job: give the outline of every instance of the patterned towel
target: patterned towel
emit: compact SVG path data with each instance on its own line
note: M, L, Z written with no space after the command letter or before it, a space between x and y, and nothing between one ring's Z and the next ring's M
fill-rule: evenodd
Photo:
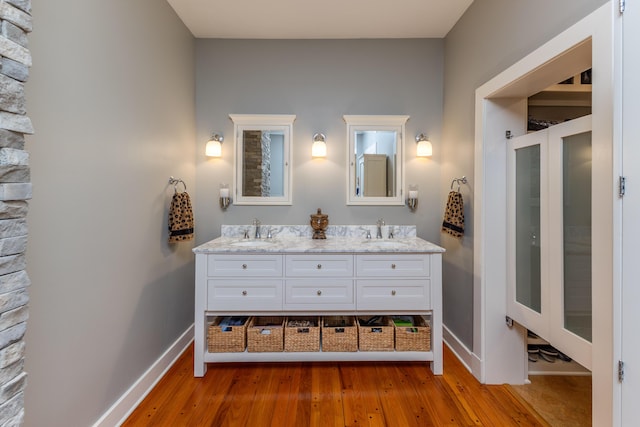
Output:
M180 193L175 192L173 196L169 211L169 219L168 223L169 233L169 243L175 243L181 241L192 240L194 237L194 220L191 202L188 193L185 191Z
M461 237L464 233L464 218L463 199L461 193L452 190L449 194L444 216L444 220L442 226L442 231L456 237Z

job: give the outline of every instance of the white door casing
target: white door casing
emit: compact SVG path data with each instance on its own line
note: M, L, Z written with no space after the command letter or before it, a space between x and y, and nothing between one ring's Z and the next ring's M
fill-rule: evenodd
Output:
M628 2L627 8L622 18L623 22L622 111L622 148L623 152L622 173L626 179L626 191L622 200L622 285L621 298L622 326L621 359L624 364L624 379L621 386L621 426L637 426L637 404L640 393L640 335L636 329L640 319L640 264L639 260L640 248L640 77L640 57L638 53L638 42L640 38L640 2Z
M593 159L593 187L595 192L607 195L597 201L605 207L593 217L593 258L598 260L593 269L593 380L593 426L618 425L618 415L613 412L619 398L615 366L619 329L614 310L614 297L619 291L619 270L613 261L620 239L618 218L621 214L617 205L617 177L620 172L617 156L619 140L614 132L614 111L615 91L614 72L617 68L618 51L616 31L619 14L616 1L607 3L480 87L476 91L475 148L474 183L474 357L478 360L472 364L473 374L484 383L522 383L526 377L526 368L523 363L512 363L512 354L522 351L524 340L521 331L512 330L505 326L507 266L506 257L506 156L505 131L511 130L514 136L525 134L527 97L558 81L557 76L582 60L582 47L588 47L587 67L593 66ZM521 101L525 108L515 108ZM498 304L502 300L502 314Z

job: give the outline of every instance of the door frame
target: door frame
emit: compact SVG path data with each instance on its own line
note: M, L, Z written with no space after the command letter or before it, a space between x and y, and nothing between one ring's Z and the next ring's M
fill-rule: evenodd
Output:
M617 195L617 177L621 169L619 109L617 105L621 95L618 84L614 84L614 74L620 67L620 16L614 1L610 1L477 89L475 115L475 141L474 264L474 359L471 372L483 383L524 383L527 369L521 359L512 355L522 353L526 337L521 328L510 328L505 323L507 276L506 226L507 222L506 177L506 130L515 136L526 133L526 98L561 80L564 72L568 78L581 61L588 60L595 71L592 96L593 114L593 157L600 160L593 168L593 187L596 192L608 195L607 207L593 217L593 258L598 260L593 269L593 323L593 389L599 393L593 400L593 425L619 425L620 388L614 373L614 362L620 354L620 323L615 314L619 313L620 269L614 260L620 258L621 208Z
M640 392L640 342L635 327L640 315L637 309L637 303L640 292L638 285L638 273L640 269L636 258L640 245L637 239L640 234L640 226L637 220L640 209L640 199L638 189L640 178L637 165L640 160L640 147L638 143L640 124L637 119L640 111L640 101L638 97L640 86L636 73L640 70L640 58L637 54L635 42L640 34L640 11L638 2L634 2L623 15L624 39L632 42L624 44L624 59L620 79L625 90L621 100L622 104L621 108L623 116L622 142L624 155L623 166L623 173L629 185L623 200L623 226L624 233L622 255L620 259L622 266L622 287L620 299L620 325L629 325L622 328L620 360L624 362L624 381L621 386L621 396L620 400L621 420L620 425L632 425L637 422L636 408L638 396Z

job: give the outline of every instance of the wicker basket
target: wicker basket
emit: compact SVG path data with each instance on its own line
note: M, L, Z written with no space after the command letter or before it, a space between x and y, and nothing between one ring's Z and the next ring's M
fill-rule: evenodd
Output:
M246 347L246 329L249 317L216 317L208 327L208 352L212 353L221 352L243 352ZM235 320L243 323L237 325L229 325L229 320Z
M356 352L358 349L358 330L355 317L351 316L328 316L323 318L321 331L322 341L322 350L328 352Z
M390 318L383 316L374 324L367 324L367 321L372 317L358 317L358 331L359 351L394 351L394 328L393 323Z
M284 348L285 352L318 352L320 349L320 318L316 317L288 317L285 325Z
M431 328L429 323L421 316L408 316L411 318L410 325L405 324L405 322L398 322L394 319L396 347L397 351L431 351Z
M252 317L247 328L247 350L250 352L282 352L284 340L284 317L265 317L257 316Z

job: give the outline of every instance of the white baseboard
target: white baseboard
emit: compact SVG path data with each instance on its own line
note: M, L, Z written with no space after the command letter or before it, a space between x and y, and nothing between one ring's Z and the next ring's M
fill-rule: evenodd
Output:
M469 372L474 373L474 369L479 363L475 354L472 353L453 333L443 324L443 340L454 354L456 356Z
M120 426L147 395L192 342L194 335L194 325L192 324L153 364L101 417L92 427L105 427Z

